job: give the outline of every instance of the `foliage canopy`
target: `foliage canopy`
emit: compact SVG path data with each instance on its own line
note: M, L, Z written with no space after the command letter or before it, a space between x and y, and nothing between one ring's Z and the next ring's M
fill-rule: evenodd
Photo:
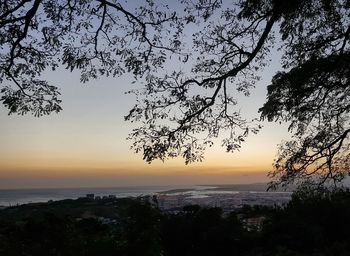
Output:
M0 2L0 83L4 85L1 91L1 100L11 113L41 115L61 111L58 88L39 77L48 67L54 70L61 64L69 70L80 70L82 83L100 76L118 76L130 71L143 86L142 90L132 91L138 98L137 103L124 119L141 124L130 134L135 152L141 152L147 162L181 156L188 163L202 160L205 148L212 145L212 139L224 133L222 144L228 152L239 149L250 132L256 133L261 127L257 120L248 120L240 115L237 100L237 92L247 95L259 77L259 73L273 56L269 53L273 47L278 47L282 54L283 71L277 72L268 88L267 101L260 110L262 119L273 121L291 121L290 130L293 134L293 140L282 144L271 175L278 184L286 184L302 178L317 186L331 179L337 183L349 172L349 60L350 4L348 0L294 0L290 1L268 0L238 0L231 3L218 0L179 1L175 4L163 4L148 0L144 4L133 9L116 0L16 0ZM187 41L186 33L194 27L198 31L191 31L192 39Z

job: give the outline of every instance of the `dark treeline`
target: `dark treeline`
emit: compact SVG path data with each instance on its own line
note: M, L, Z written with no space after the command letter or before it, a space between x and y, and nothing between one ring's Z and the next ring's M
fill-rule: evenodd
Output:
M350 191L327 192L296 192L287 206L283 208L245 207L239 212L224 214L220 208L202 208L198 206L187 206L180 213L174 214L165 213L143 200L123 199L97 202L93 200L67 200L44 204L29 205L7 208L0 212L0 255L98 255L177 256L242 255L247 256L266 255L292 256L297 255L350 255ZM249 220L262 220L261 225L249 226Z

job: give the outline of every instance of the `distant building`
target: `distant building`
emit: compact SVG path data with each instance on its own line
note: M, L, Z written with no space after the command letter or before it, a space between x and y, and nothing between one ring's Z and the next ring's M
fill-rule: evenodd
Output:
M102 217L98 217L97 220L101 222L103 224L109 225L110 224L116 224L117 222L117 220L110 218Z
M86 198L90 199L94 199L94 194L86 194Z
M261 231L263 226L263 224L266 219L264 216L259 216L261 217L253 217L245 219L242 220L244 228L248 231Z

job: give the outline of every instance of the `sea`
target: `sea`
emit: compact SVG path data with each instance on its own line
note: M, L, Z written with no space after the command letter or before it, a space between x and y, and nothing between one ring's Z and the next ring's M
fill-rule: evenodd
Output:
M0 189L0 206L5 207L31 203L48 202L50 199L54 201L68 199L75 199L86 196L88 194L93 194L100 197L112 195L118 198L133 197L158 194L182 194L194 198L198 198L212 196L216 194L234 194L242 192L257 193L285 193L289 194L292 192L266 192L267 187L267 183L256 183L252 184L230 184L200 185L156 186L140 186L118 187L88 188L72 188L22 189Z
M80 197L84 197L88 194L93 194L96 196L106 196L113 195L118 198L129 197L135 197L145 195L152 195L156 193L168 191L175 191L179 189L192 190L208 189L208 186L195 186L144 186L122 187L98 188L69 188L27 189L0 189L0 206L11 206L31 203L46 202L50 200L76 199Z

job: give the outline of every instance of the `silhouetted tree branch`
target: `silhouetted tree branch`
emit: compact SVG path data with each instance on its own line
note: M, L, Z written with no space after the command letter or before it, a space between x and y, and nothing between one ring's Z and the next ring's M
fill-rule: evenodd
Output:
M326 1L306 0L281 1L275 0L237 0L231 4L219 0L178 1L175 12L167 5L148 0L138 7L130 8L116 0L64 0L59 2L51 0L6 1L0 5L0 80L3 85L1 100L11 113L42 115L61 111L58 88L39 79L42 72L48 68L55 69L61 64L70 70L80 70L82 83L100 76L118 76L130 71L143 87L139 90L130 90L137 95L137 102L124 119L141 124L128 136L133 142L132 146L136 152L141 152L147 162L181 156L188 163L202 160L204 149L213 145L213 138L223 135L222 145L230 152L238 149L250 132L256 133L261 128L257 119L249 120L241 116L236 95L242 93L247 96L271 58L270 50L275 46L281 51L283 68L273 78L268 90L267 101L261 109L261 118L271 121L289 121L294 140L282 144L274 166L272 187L276 185L286 185L299 179L306 180L311 184L321 185L331 180L338 182L349 172L349 61L350 8L347 0L330 0Z
M180 45L177 42L183 26L177 19L175 12L170 12L166 6L162 7L157 6L151 1L147 2L133 13L124 8L121 4L115 1L105 1L101 0L91 1L63 0L58 2L51 0L36 0L34 1L5 1L0 4L0 43L2 47L0 53L0 82L6 86L2 90L1 101L8 107L11 113L25 114L29 112L37 116L61 111L58 88L54 86L48 86L47 82L38 79L42 72L48 68L54 69L63 64L70 70L79 69L81 73L81 81L86 82L101 75L108 75L117 76L130 71L137 77L141 77L146 73L161 67L164 63L166 52L176 53ZM160 35L164 32L168 34L171 39L165 39Z
M275 171L270 174L276 180L270 185L274 186L278 184L287 185L293 181L306 181L313 185L320 186L329 181L336 183L340 181L350 172L349 165L349 134L350 130L349 117L350 104L349 83L350 73L349 69L350 57L349 53L339 54L335 53L327 57L310 60L292 69L288 72L281 72L274 76L272 84L268 88L268 100L260 111L263 117L273 121L285 120L291 122L289 129L294 132L294 140L283 143L280 147L278 157L275 161Z

